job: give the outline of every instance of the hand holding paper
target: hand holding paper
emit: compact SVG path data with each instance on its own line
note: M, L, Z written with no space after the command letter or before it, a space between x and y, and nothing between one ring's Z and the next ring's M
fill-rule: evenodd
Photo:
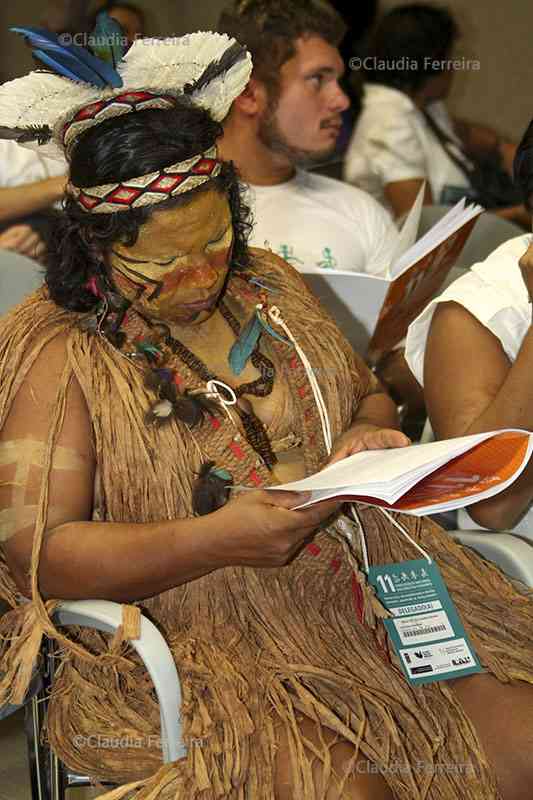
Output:
M302 508L329 498L341 498L347 501L357 501L419 516L460 508L490 497L504 490L516 480L528 463L533 447L533 434L523 430L506 429L402 448L360 452L328 466L320 472L305 479L275 487L276 490L311 491L311 498Z
M358 426L345 432L335 443L328 466L356 453L368 450L380 450L404 447L411 444L410 439L400 431L395 429L379 427L374 425Z

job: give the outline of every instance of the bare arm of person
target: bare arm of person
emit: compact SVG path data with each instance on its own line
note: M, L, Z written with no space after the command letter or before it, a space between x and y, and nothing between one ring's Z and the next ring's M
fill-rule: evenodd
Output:
M369 384L369 392L361 401L353 418L351 427L341 435L334 444L332 454L328 464L334 463L350 455L366 450L383 449L406 446L410 444L410 439L399 430L400 426L398 412L395 404L391 397L383 391L379 381L370 379Z
M225 566L238 565L261 567L281 566L289 561L306 539L339 506L334 502L323 503L302 511L289 510L307 498L294 493L253 491L240 496L215 513L199 518L135 524L91 521L95 465L90 418L84 397L73 376L69 385L64 419L54 451L49 486L48 525L43 541L39 573L39 585L43 596L67 599L100 598L121 601L130 601L151 596ZM65 344L57 337L44 348L21 386L0 437L0 535L8 564L19 587L27 596L30 592L29 573L35 521L37 516L48 428L54 411L56 394L67 358Z
M423 177L393 182L386 184L384 188L384 194L393 211L395 218L398 219L402 217L410 211L414 203L424 181ZM424 205L431 205L433 202L431 188L427 182L424 197Z
M44 180L12 187L6 187L0 188L0 223L7 222L49 207L63 196L66 182L66 176L50 177Z
M498 339L462 306L454 302L438 304L432 321L425 354L424 379L426 402L430 419L437 438L443 439L508 427L533 430L533 369L533 331L531 327L524 339L515 362L511 364ZM469 507L469 513L477 523L489 528L508 529L514 526L533 498L533 465L530 465L513 485L499 495Z
M10 226L0 234L0 249L10 250L32 258L38 260L43 256L46 250L46 246L39 234L28 225L24 224Z

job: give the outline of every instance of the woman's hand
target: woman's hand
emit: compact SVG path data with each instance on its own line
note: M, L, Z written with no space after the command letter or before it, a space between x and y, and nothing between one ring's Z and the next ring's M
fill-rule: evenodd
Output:
M366 424L360 424L349 429L336 441L328 465L335 463L349 456L365 450L373 450L394 448L407 446L411 444L410 439L400 431L392 428L383 428L376 425Z
M279 567L288 563L297 553L320 524L338 510L342 504L334 500L324 501L302 510L290 510L309 500L309 493L258 490L242 493L212 515L213 522L223 533L218 536L218 558L222 566Z

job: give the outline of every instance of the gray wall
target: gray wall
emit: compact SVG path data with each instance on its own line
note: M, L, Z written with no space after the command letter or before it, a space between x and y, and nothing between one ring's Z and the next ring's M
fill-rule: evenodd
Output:
M448 5L454 10L464 35L458 45L457 54L480 61L480 71L465 71L457 74L450 102L453 111L467 119L482 121L493 125L503 133L517 139L533 115L533 69L531 65L533 18L533 0L449 0ZM149 32L156 35L169 34L179 35L192 30L207 29L215 23L219 10L225 4L223 0L134 0L147 11ZM37 25L47 5L46 0L3 0L0 10L0 79L8 79L24 73L31 67L32 62L19 37L7 32L8 25L16 24ZM396 0L382 0L383 10L399 4Z
M456 73L449 105L455 114L469 120L489 123L501 132L515 139L519 138L533 116L533 42L531 32L533 28L533 3L529 0L446 0L446 4L454 13L463 34L456 47L457 55L480 61L480 69ZM401 4L397 0L382 0L381 5L384 10ZM415 0L402 0L402 5Z

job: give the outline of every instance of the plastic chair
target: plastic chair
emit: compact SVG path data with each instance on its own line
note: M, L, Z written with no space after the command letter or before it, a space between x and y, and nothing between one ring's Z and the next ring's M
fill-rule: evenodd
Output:
M46 713L46 708L49 690L53 682L55 656L53 652L53 642L45 640L41 653L43 663L33 682L31 697L26 700L25 708L26 714L25 723L28 746L32 800L64 800L66 791L70 788L92 785L88 777L70 771L47 746L40 744L40 734ZM144 664L152 680L160 706L162 756L165 763L183 758L186 754L186 748L183 742L179 714L182 699L180 682L171 652L162 635L151 621L141 616L141 637L131 642ZM115 633L122 620L122 609L119 603L101 600L65 601L56 610L54 616L56 624L63 626L73 625L100 630L111 634ZM12 705L4 713L16 710Z
M7 313L11 308L21 302L27 296L40 287L43 282L43 268L39 263L27 257L11 251L0 249L0 315Z

